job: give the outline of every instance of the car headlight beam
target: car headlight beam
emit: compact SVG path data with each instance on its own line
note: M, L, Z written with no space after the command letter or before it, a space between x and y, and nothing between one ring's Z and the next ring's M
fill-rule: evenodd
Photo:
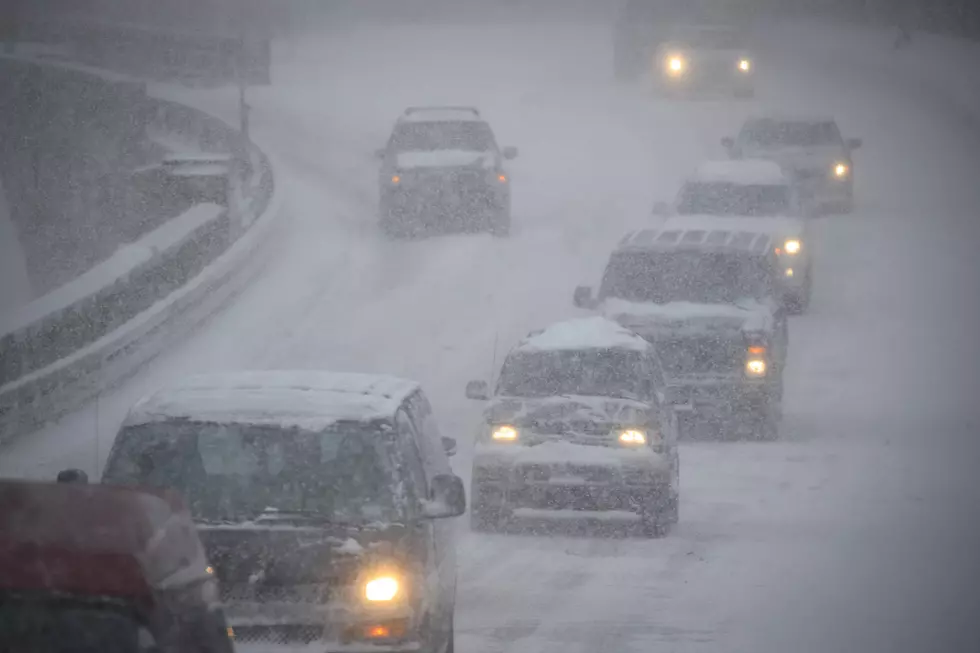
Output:
M751 377L760 377L765 376L767 369L767 365L764 359L758 358L750 358L745 365L746 374Z
M838 162L834 165L833 170L834 176L839 179L843 179L848 177L850 171L849 167L846 163L842 162Z
M686 67L686 63L683 57L678 54L668 55L666 59L666 70L670 75L677 76L682 75Z
M744 58L738 61L738 69L743 72L747 73L751 71L752 65L750 60Z
M645 431L638 429L623 429L618 432L617 438L620 444L633 446L646 444L647 440L647 435Z
M398 579L392 575L381 575L370 580L365 584L364 591L364 597L369 602L390 602L398 597L400 590L400 584Z
M493 428L491 432L491 439L500 442L512 442L517 440L518 436L518 432L515 427L508 425L500 425Z

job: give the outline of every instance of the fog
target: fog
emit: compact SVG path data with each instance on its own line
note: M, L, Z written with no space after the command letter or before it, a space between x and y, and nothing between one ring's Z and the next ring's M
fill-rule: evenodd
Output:
M421 382L443 434L459 441L452 467L470 493L473 461L486 406L463 394L469 380L495 381L506 353L532 330L593 313L571 302L577 285L599 286L610 253L630 229L656 228L663 218L650 214L655 201L671 202L699 162L728 157L720 142L755 114L833 116L844 136L863 139L854 155L855 201L853 213L822 215L806 221L814 285L807 313L790 317L779 438L771 442L680 441L680 520L665 537L649 539L594 525L578 529L561 524L490 533L471 531L468 517L458 519L455 648L465 653L591 651L980 651L975 617L980 613L980 488L975 469L980 458L980 277L975 252L980 243L979 86L976 82L977 43L913 31L910 44L895 48L896 20L877 2L864 15L768 6L746 25L755 78L755 96L737 99L723 92L664 98L644 75L617 81L612 57L615 8L582 0L566 5L501 0L492 6L377 2L367 9L346 2L329 12L299 1L250 28L272 34L270 83L247 86L251 139L270 158L279 217L241 289L154 358L57 419L0 441L0 476L49 480L69 466L98 477L125 414L142 396L193 374L253 370L324 370L396 375ZM477 106L501 146L517 146L520 156L503 164L511 189L510 234L453 233L389 239L379 227L379 162L376 157L406 106ZM60 247L16 247L10 185L0 185L4 321L38 295L45 268L70 269L73 262L16 261L51 250L71 255L73 242L128 243L134 230L94 219L96 237L68 221ZM239 124L239 91L224 80L207 86L151 81L149 92ZM278 647L249 641L237 649L271 651Z

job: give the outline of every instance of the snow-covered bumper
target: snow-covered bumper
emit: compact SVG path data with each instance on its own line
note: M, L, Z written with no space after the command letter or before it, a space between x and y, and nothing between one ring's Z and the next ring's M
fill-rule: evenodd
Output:
M549 519L570 511L581 511L583 517L619 514L623 516L640 514L644 508L664 498L669 490L671 474L667 460L654 450L647 448L635 450L560 442L548 442L532 446L487 444L478 446L474 457L471 494L474 510L495 510L512 516Z
M440 174L429 171L405 171L382 181L380 200L382 214L391 217L407 219L430 225L461 226L483 221L488 222L499 213L509 210L510 202L509 180L506 174L498 171L477 169L470 171Z
M415 606L404 603L394 606L369 606L329 598L321 602L316 601L316 595L328 596L330 591L318 586L280 587L267 587L259 593L255 587L250 590L239 587L223 588L223 607L228 625L232 628L236 643L305 645L310 652L335 653L349 653L414 652L423 649Z

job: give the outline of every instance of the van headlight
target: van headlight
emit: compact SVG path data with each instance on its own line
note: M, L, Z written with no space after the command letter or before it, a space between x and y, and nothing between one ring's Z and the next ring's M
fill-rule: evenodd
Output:
M767 365L764 359L757 358L752 358L747 361L745 367L747 375L751 377L762 377L766 375Z
M752 67L751 60L744 58L739 60L738 64L738 68L741 72L746 73L750 72Z
M686 68L686 62L682 56L678 54L671 54L666 58L665 67L667 73L672 76L678 76L682 75Z
M383 574L372 578L367 581L364 586L364 597L367 602L375 603L390 602L398 598L401 590L401 585L399 579L392 574Z

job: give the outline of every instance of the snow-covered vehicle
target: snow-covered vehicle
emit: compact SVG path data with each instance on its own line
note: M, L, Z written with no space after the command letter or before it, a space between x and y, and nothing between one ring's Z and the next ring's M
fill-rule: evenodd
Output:
M660 91L666 94L704 90L718 90L732 93L738 97L751 97L754 93L754 64L741 31L735 27L714 25L684 25L673 28L666 39L657 47L653 58L654 78Z
M863 144L859 138L843 138L834 118L828 117L785 116L760 116L748 118L735 138L726 137L721 141L732 159L754 158L774 160L789 172L809 200L821 206L847 213L852 212L854 201L854 187L853 152Z
M575 306L596 310L654 343L663 366L668 386L668 400L679 412L682 438L693 429L707 425L729 437L747 432L752 438L775 439L781 417L782 377L788 342L788 329L778 287L778 263L772 238L768 233L747 231L739 228L709 230L672 225L668 228L646 229L628 233L610 256L596 297L591 287L581 286L574 291Z
M640 336L603 317L596 317L560 322L526 337L506 355L492 398L486 381L472 381L465 388L468 399L489 400L476 442L471 485L471 524L475 530L495 530L514 520L592 519L639 522L646 535L663 536L678 519L679 475L676 414L665 401L663 373L653 347Z
M452 474L447 457L455 452L455 440L440 436L428 402L418 383L393 377L317 372L245 372L194 378L146 397L132 407L117 435L102 478L102 483L175 488L186 498L221 589L222 602L237 642L260 641L314 645L319 652L375 650L396 651L452 650L456 578L454 527L446 519L466 512L462 480Z
M673 204L658 202L654 208L654 213L671 220L661 228L699 228L708 230L742 229L770 234L775 242L775 250L780 266L780 285L785 306L792 314L804 313L809 305L812 285L812 273L807 216L811 214L811 210L788 175L774 161L745 159L703 162L684 182Z
M382 229L390 236L413 235L432 229L462 231L485 230L499 236L508 236L511 223L511 201L510 178L502 163L517 156L515 147L498 147L493 131L475 107L410 107L397 119L386 147L375 153L382 161L379 179L379 216Z
M0 480L0 651L70 651L184 653L233 653L230 633L218 600L218 587L187 509L176 493L128 488Z

